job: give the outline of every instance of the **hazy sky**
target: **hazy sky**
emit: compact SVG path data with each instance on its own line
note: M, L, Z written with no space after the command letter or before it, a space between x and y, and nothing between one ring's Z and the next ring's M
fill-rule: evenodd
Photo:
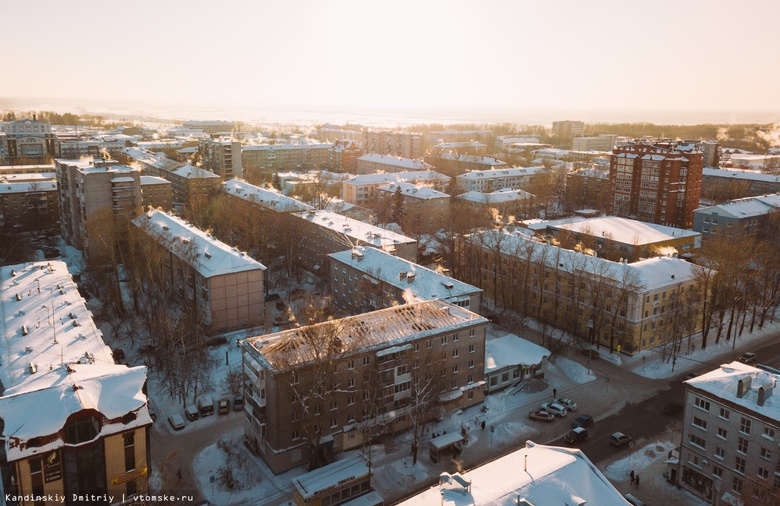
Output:
M297 107L491 107L590 110L780 111L780 0L641 1L637 0L375 1L205 1L137 0L132 2L53 0L35 3L5 1L0 6L3 55L0 97L50 97L137 100L186 105L237 105Z

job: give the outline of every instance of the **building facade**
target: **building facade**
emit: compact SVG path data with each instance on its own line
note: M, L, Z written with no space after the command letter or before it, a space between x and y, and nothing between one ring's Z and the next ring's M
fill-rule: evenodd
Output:
M172 183L163 178L152 176L147 176L141 175L140 179L142 198L142 208L146 209L150 208L159 209L166 211L170 211L172 207Z
M520 189L528 186L535 177L548 172L544 167L530 167L528 168L509 168L485 170L473 171L457 176L457 181L460 188L464 191L473 191L489 193L505 188L510 189Z
M243 165L246 172L246 178L261 178L281 170L297 170L320 169L330 167L330 161L332 144L328 143L309 142L297 144L272 144L250 145L243 147L242 155ZM240 174L232 177L242 177Z
M366 152L384 155L391 155L411 159L415 159L419 158L423 155L421 143L421 135L417 133L398 132L388 131L379 131L377 132L365 132L364 135Z
M380 221L384 223L392 222L397 219L404 232L415 236L437 232L450 218L450 195L436 190L430 187L403 182L398 182L378 187L378 203L377 208ZM400 206L400 216L393 216L394 206Z
M438 171L444 174L453 177L471 171L490 170L503 168L507 166L506 162L490 157L462 154L446 153L442 153L437 155L427 155L424 160L434 167Z
M748 233L757 229L760 224L768 220L774 214L780 213L780 193L762 196L739 199L722 204L698 208L694 211L693 224L693 230L706 235L713 234L721 234L732 235Z
M780 175L763 173L748 170L730 169L704 168L703 172L701 198L712 204L722 203L731 200L752 197L780 192Z
M451 178L432 170L422 170L420 171L394 172L361 175L352 177L342 182L341 197L345 202L365 207L376 208L378 195L378 188L394 182L405 182L428 186L440 192L445 190Z
M552 127L552 135L561 138L570 138L579 137L584 135L584 122L578 121L565 120L563 121L554 121Z
M250 338L242 342L243 369L246 401L244 427L246 438L275 474L308 463L313 450L323 463L331 461L335 453L360 447L367 438L408 430L419 413L418 424L430 421L437 412L466 408L484 401L483 375L486 320L462 308L436 300L414 303L277 333ZM423 395L427 398L425 406L421 405ZM317 390L321 395L310 395Z
M60 156L59 151L59 143L56 136L52 131L49 123L36 120L34 115L32 120L28 118L16 121L0 124L0 154L3 163L11 164L22 163L43 163L50 162L52 158Z
M617 144L618 135L613 134L602 134L595 137L575 137L572 141L572 150L579 151L600 151L605 152L612 151Z
M379 154L366 150L368 154L362 156L357 159L357 174L373 174L379 172L425 171L433 168L421 159L415 159L407 158L391 155Z
M59 230L59 216L58 193L56 180L48 178L35 181L21 182L16 182L14 176L8 176L0 181L0 231L12 233L51 230Z
M609 178L610 195L608 202L608 214L632 218L642 221L690 229L693 222L693 211L698 207L701 190L703 163L703 154L696 146L671 143L659 143L657 144L632 144L616 148L611 156Z
M357 161L365 152L360 142L354 140L344 139L340 139L335 141L329 151L329 166L333 171L351 173L357 173Z
M243 173L242 156L242 147L240 141L229 138L205 138L198 141L198 151L202 157L202 167L218 175L225 180L237 177L242 177Z
M776 373L737 362L733 362L695 378L686 381L685 408L678 470L672 481L711 504L717 505L736 504L776 504L779 498L780 480L777 470L780 466L780 453L777 442L780 437L780 408L772 393L780 377Z

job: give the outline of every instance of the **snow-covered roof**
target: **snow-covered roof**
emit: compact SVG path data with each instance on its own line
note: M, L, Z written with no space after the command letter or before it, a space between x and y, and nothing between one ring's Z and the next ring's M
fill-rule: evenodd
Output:
M57 377L56 368L66 363L94 361L99 364L114 364L111 351L104 343L101 333L94 324L92 316L71 277L64 262L53 261L5 266L0 269L2 288L0 292L3 320L3 340L0 344L2 358L0 368L0 396L3 389L18 387L33 378L54 383ZM36 372L31 374L31 363Z
M117 178L112 178L111 181L113 183L131 183L135 181L135 179L131 177L115 177Z
M430 200L435 199L447 199L451 198L448 194L438 191L430 187L404 182L397 182L378 187L378 191L394 193L400 188L401 193L404 195L420 199Z
M197 146L193 146L191 147L187 147L177 150L177 153L184 154L193 154L197 152L198 152L198 150Z
M484 369L486 373L512 366L524 365L528 366L538 364L546 357L550 357L550 351L538 345L512 334L509 334L502 337L486 341L485 358L485 364Z
M529 167L527 168L513 168L495 169L475 171L472 171L456 176L460 179L466 179L470 180L499 178L518 177L535 175L547 170L543 167Z
M432 147L435 149L452 149L464 147L482 148L487 147L485 144L478 141L455 141L451 142L443 142Z
M207 278L222 275L259 269L266 270L264 266L244 253L216 239L205 232L177 217L159 210L150 210L134 219L133 224L145 230L151 235L155 237L170 251L192 265L200 274Z
M400 168L411 170L423 170L431 166L421 160L416 160L399 157L398 156L374 154L373 153L364 155L358 158L357 161L370 162L396 166Z
M494 192L488 193L473 191L467 192L458 196L461 199L472 202L486 204L497 204L533 198L533 195L523 190L517 190L506 188Z
M319 226L332 230L350 238L353 244L360 241L378 248L387 247L397 244L404 244L417 242L414 239L385 229L325 210L311 210L294 214Z
M219 178L218 175L205 169L199 167L195 167L189 164L183 166L171 171L173 173L179 176L190 179L193 178L201 178L210 179Z
M625 506L629 504L620 493L586 456L581 450L535 444L528 440L525 447L462 474L441 473L438 484L402 502L398 506L428 506L433 504L445 506L517 506L519 497L535 505L571 505L592 504L602 506Z
M530 255L531 260L565 272L580 272L610 280L617 285L625 281L638 288L643 288L647 291L653 291L665 287L696 280L696 267L687 261L671 257L655 257L632 263L615 262L540 242L517 233L513 234L498 230L490 230L468 236L471 240L490 248L496 248L497 245L504 254L526 258L526 255Z
M734 200L723 204L695 209L695 213L711 214L715 213L721 216L730 216L736 218L745 218L765 215L770 212L780 209L780 193L773 194Z
M701 236L699 232L639 221L626 218L611 216L600 216L602 217L571 220L573 219L560 220L547 222L548 228L564 230L596 237L604 237L616 242L638 246L656 243L686 237L692 237Z
M450 301L481 292L481 289L439 273L375 248L363 247L356 248L328 255L332 259L358 270L373 278L402 290L409 290L410 294L425 300L440 299ZM414 274L410 279L409 274ZM400 273L404 273L403 279Z
M751 411L777 421L780 420L780 397L771 393L779 379L780 375L735 361L729 364L725 364L709 372L686 381L685 384L691 387L705 391L719 398L740 406L747 411ZM738 397L738 380L746 380L742 383L750 382L743 397ZM768 387L768 394L762 407L758 403L760 387Z
M37 182L13 182L9 183L4 180L0 180L0 193L23 193L47 191L57 191L57 181L52 181L44 180Z
M164 178L153 176L149 176L144 175L140 176L141 186L152 185L162 185L166 184L170 185L172 183Z
M350 178L345 181L347 184L360 185L379 184L402 181L424 181L449 180L449 177L432 170L424 170L422 171L414 171L383 173L378 173L359 175Z
M703 168L703 177L716 177L751 180L756 181L780 183L780 175L776 174L767 174L749 170L729 169L725 169Z
M312 207L291 197L286 196L275 190L264 189L239 179L232 179L223 183L222 190L226 193L265 207L281 212L302 211L310 209Z
M18 174L0 173L0 184L9 183L33 183L51 181L56 181L56 172L42 172Z
M412 341L445 332L452 332L488 321L478 315L461 307L450 305L438 299L397 306L308 326L250 338L243 341L243 346L253 354L268 369L282 370L310 363L319 351L309 344L313 340L319 340L337 330L343 354L360 353L408 343Z
M0 413L5 425L4 434L8 436L6 444L9 460L15 460L63 446L61 438L43 447L26 445L31 438L50 436L62 430L70 416L83 410L95 409L110 421L101 428L101 436L125 431L131 428L151 424L147 406L147 397L142 391L146 378L146 366L129 368L123 365L89 364L59 365L53 370L32 378L23 384L8 390L0 400ZM120 419L129 413L135 413L135 418L125 423Z
M293 150L320 149L330 149L333 145L328 142L321 142L308 140L309 142L294 144L289 143L283 144L264 144L243 146L241 151L270 151Z
M362 478L368 476L370 471L364 459L360 455L356 455L349 458L337 461L325 466L296 477L291 480L293 486L303 499L307 501L332 488L342 483Z
M26 172L28 171L32 171L32 173L49 172L55 172L54 164L32 164L30 165L0 165L0 174L5 175L9 173L16 172L22 170Z
M443 153L436 155L436 158L444 160L455 160L465 162L483 164L493 166L505 166L507 163L495 158L468 154L448 153Z

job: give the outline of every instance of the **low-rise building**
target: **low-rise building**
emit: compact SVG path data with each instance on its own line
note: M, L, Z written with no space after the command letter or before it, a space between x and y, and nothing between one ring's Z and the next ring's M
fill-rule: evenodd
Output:
M771 174L748 170L730 169L704 168L702 172L702 181L701 198L705 201L713 203L722 203L730 200L776 193L780 192L780 174Z
M405 158L393 155L380 154L366 150L370 153L357 158L357 174L372 174L378 172L426 171L432 169L432 167L420 159Z
M50 162L52 158L60 156L58 139L53 132L49 123L37 120L34 114L32 119L27 118L0 124L0 158L3 163L43 163Z
M191 301L203 317L202 321L213 329L220 331L259 326L264 322L264 283L266 267L245 254L225 244L179 218L159 210L150 210L133 220L134 225L156 240L160 247L169 252L164 263L168 273L166 277L187 301Z
M598 504L604 506L625 506L629 504L621 494L587 457L581 450L541 445L528 440L524 447L481 466L462 473L440 473L438 484L410 498L399 502L398 506L429 506L433 504L454 505L466 504L475 506L516 505L524 506L554 504Z
M457 180L460 187L463 191L475 191L488 193L505 188L514 189L520 189L528 186L535 177L548 172L544 167L530 167L528 168L509 168L485 170L473 171L457 176Z
M224 193L238 198L270 211L285 213L292 212L308 211L312 207L293 198L276 191L256 186L239 179L232 179L222 183L221 188Z
M693 230L705 234L725 234L730 235L748 233L755 229L772 215L780 212L780 193L739 199L717 205L704 207L695 210L693 216Z
M43 174L25 174L23 175L10 175L0 177L0 232L25 232L49 230L59 229L59 212L57 183L52 174L47 178L33 176L43 176ZM17 179L28 179L24 182L17 182Z
M431 147L430 150L435 154L443 154L447 153L452 154L465 154L477 156L487 155L488 146L480 141L469 140L471 141L452 141L442 142Z
M2 432L0 457L3 497L10 503L31 506L45 502L41 497L61 497L75 503L74 496L128 495L148 492L148 478L151 473L150 429L152 425L146 398L146 367L117 366L64 262L50 261L7 266L0 268L0 298L4 352L0 370L0 425Z
M234 122L220 120L200 121L191 120L183 122L183 126L188 129L200 131L211 135L222 134L231 134L235 127Z
M281 332L249 338L242 342L245 408L244 430L247 442L276 474L315 460L321 463L330 463L334 454L359 447L369 438L406 430L418 423L424 423L440 412L466 408L484 401L483 367L486 319L462 308L436 300L403 305Z
M523 218L536 215L537 210L535 196L523 190L516 190L506 188L489 193L485 193L476 191L469 191L456 197L466 202L474 209L479 212L492 214L493 208L499 213L500 217L508 218L510 216L517 218ZM498 219L499 215L494 218Z
M319 142L308 140L308 142L302 142L295 144L272 144L250 145L244 146L242 152L243 163L247 178L259 178L280 170L296 170L319 169L330 167L330 161L332 144L327 142ZM238 174L233 177L243 177Z
M451 178L432 170L422 170L420 171L413 171L367 174L351 177L342 182L341 198L348 203L373 208L377 206L378 187L397 182L405 182L428 186L440 192L445 190Z
M149 208L160 209L170 211L172 207L172 182L160 177L141 175L140 179L142 199L142 206L145 210Z
M503 168L507 166L506 162L490 157L466 154L448 153L442 153L435 155L429 155L425 157L425 161L433 166L438 171L449 176L454 176L471 171L490 170Z
M510 333L502 337L486 341L485 362L485 371L486 393L491 394L515 385L524 380L531 378L544 378L544 368L550 355L550 351L531 342Z
M468 309L475 312L479 311L479 307L482 290L473 286L375 248L358 247L328 255L330 262L329 284L334 305L352 314L358 314L418 300L442 300L450 304Z
M357 159L365 153L361 144L355 140L341 139L334 142L329 151L329 165L335 172L357 173Z
M422 234L432 234L441 229L450 217L450 195L436 190L431 187L404 182L398 182L378 187L378 213L380 221L385 223L393 221L392 213L394 206L399 204L395 200L399 198L402 212L398 223L406 233L418 236Z
M780 403L773 394L780 376L775 372L737 362L732 362L685 382L685 407L678 469L672 469L671 481L714 505L729 505L752 501L756 504L772 504L778 501L780 454L777 441L780 436Z
M575 137L572 141L572 149L576 151L595 151L610 152L617 146L618 135L612 134L603 134L593 137Z

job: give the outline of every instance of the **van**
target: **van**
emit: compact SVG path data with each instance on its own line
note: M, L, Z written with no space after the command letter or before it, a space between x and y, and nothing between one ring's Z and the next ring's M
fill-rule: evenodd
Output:
M187 405L186 407L185 405L185 415L188 420L191 421L197 420L199 418L199 414L198 410L195 406L191 405Z
M198 403L198 408L201 416L203 417L214 414L214 405L212 399L208 396L204 396L199 399L197 405Z

